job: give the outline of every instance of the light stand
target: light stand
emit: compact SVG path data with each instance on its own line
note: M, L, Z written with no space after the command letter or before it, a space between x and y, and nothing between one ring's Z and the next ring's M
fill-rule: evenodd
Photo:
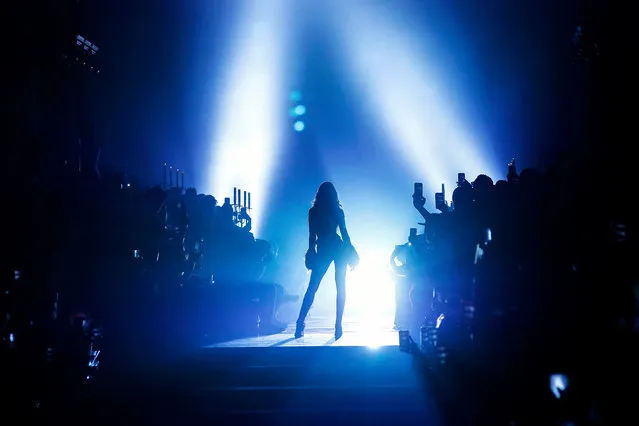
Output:
M251 219L250 214L252 210L251 205L251 193L246 191L242 192L240 188L234 187L233 190L233 202L232 206L233 210L233 220L236 225L242 228L244 228L250 224ZM241 199L243 194L243 200Z
M167 162L162 162L162 189L176 188L185 189L185 171L179 169L167 164Z

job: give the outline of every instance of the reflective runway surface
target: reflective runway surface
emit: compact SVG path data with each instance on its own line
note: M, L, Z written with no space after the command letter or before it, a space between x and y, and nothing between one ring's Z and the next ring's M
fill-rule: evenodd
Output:
M399 346L398 333L392 329L392 322L388 321L384 323L369 324L358 321L344 321L343 326L344 335L338 340L334 340L334 330L330 318L311 318L306 322L305 335L299 339L294 339L295 325L290 325L285 332L272 335L243 338L207 346L211 348L246 348L287 347L352 346L373 348L387 346Z

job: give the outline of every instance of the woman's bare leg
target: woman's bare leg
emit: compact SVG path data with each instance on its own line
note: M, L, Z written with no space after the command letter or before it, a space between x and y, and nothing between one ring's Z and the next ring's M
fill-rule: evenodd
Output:
M346 278L347 264L338 260L335 265L335 278L337 294L336 301L336 311L335 334L336 339L340 338L342 334L342 320L345 307L346 291Z
M327 271L331 262L323 263L312 271L308 287L305 294L297 321L296 337L301 337L303 334L304 322L309 311L313 303L315 295L323 278Z

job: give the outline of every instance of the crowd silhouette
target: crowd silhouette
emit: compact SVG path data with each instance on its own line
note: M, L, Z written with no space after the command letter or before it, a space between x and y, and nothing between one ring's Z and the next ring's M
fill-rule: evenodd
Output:
M396 326L420 341L404 347L424 358L427 372L445 370L457 375L456 385L468 399L476 402L474 415L500 413L502 422L518 416L533 424L548 421L547 415L548 379L553 372L562 372L577 380L581 389L568 391L561 401L571 400L571 422L577 412L587 424L610 424L622 411L620 401L627 401L619 387L619 377L631 371L631 364L619 362L635 351L628 350L639 329L639 300L636 295L637 273L629 260L637 255L637 245L630 236L637 222L626 202L599 207L593 198L592 165L569 165L563 160L543 173L529 167L518 173L514 159L508 165L506 180L494 181L483 173L470 183L461 172L450 205L436 201L438 213L428 211L417 184L412 203L424 218L424 233L412 229L407 243L396 247L391 257L391 264L397 275L397 305ZM453 415L470 415L471 409L464 413L451 409ZM605 344L593 336L606 336Z
M506 179L495 181L483 173L470 182L461 172L449 206L440 193L434 196L437 213L426 209L427 196L417 184L411 201L424 220L422 233L412 228L407 242L394 248L390 262L396 273L396 327L414 336L427 377L435 370L463 376L454 381L476 405L474 415L488 413L511 414L497 406L521 413L540 400L530 395L537 391L539 378L554 372L564 373L581 383L578 396L566 391L566 398L583 410L596 402L598 418L611 418L627 395L618 387L618 378L629 375L639 323L636 271L631 261L637 257L636 219L630 198L598 207L593 201L593 188L599 187L590 162L580 166L562 160L542 173L528 167L519 172L513 159L505 171ZM149 344L155 334L143 331L152 328L193 341L280 332L286 327L277 320L277 308L288 298L281 286L263 279L278 257L269 242L253 238L247 209L234 209L228 198L220 207L213 196L177 186L142 188L126 174L67 166L54 178L31 174L6 188L12 202L6 224L28 224L27 228L8 226L8 252L1 302L3 336L29 341L31 349L50 345L51 337L45 332L80 319L84 325L91 318L108 325L109 333L133 345ZM511 389L505 394L480 390L490 382L491 389ZM299 330L310 304L310 298L300 314ZM336 337L342 333L338 310ZM338 294L338 309L344 305Z
M238 226L233 212L228 205L218 206L214 196L199 193L193 188L157 186L142 188L126 174L88 168L83 171L68 164L51 175L30 175L8 189L10 199L15 200L8 223L28 225L9 228L7 244L12 248L4 271L1 329L19 337L29 334L35 323L40 328L54 327L56 322L65 322L79 314L119 327L135 318L148 325L156 321L156 328L165 326L157 318L174 316L178 305L189 306L188 319L178 332L203 341L254 333L257 326L263 334L281 331L284 327L276 318L276 312L285 297L282 287L264 279L269 268L275 266L276 254L269 242L254 238L246 210L241 211L243 226ZM181 320L168 321L176 328Z

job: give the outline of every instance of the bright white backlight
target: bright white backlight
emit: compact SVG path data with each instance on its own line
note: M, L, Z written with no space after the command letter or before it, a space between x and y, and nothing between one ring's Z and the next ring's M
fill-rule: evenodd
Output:
M284 62L288 36L286 32L288 27L287 8L282 1L247 0L234 35L232 48L233 54L227 69L225 81L214 89L221 95L216 100L217 115L212 124L212 146L208 187L204 189L221 201L231 195L234 186L252 193L253 231L258 235L265 207L275 160L279 153L282 130L282 118L286 113Z
M335 2L332 9L333 23L340 41L341 55L347 70L354 76L350 79L361 93L362 105L378 118L383 132L387 135L389 143L404 160L416 178L424 181L427 198L432 200L433 193L440 191L442 182L446 184L446 199L451 201L457 173L463 171L472 181L480 172L495 177L491 164L480 150L477 142L460 119L456 117L447 99L450 95L446 88L441 86L444 79L438 77L435 67L428 64L437 64L437 51L428 46L433 40L426 40L419 30L406 24L405 13L410 13L392 3L366 2Z
M365 327L374 330L392 327L392 318L394 314L395 304L394 284L389 267L389 254L382 250L376 251L359 248L360 264L352 271L347 274L347 315L357 317Z

